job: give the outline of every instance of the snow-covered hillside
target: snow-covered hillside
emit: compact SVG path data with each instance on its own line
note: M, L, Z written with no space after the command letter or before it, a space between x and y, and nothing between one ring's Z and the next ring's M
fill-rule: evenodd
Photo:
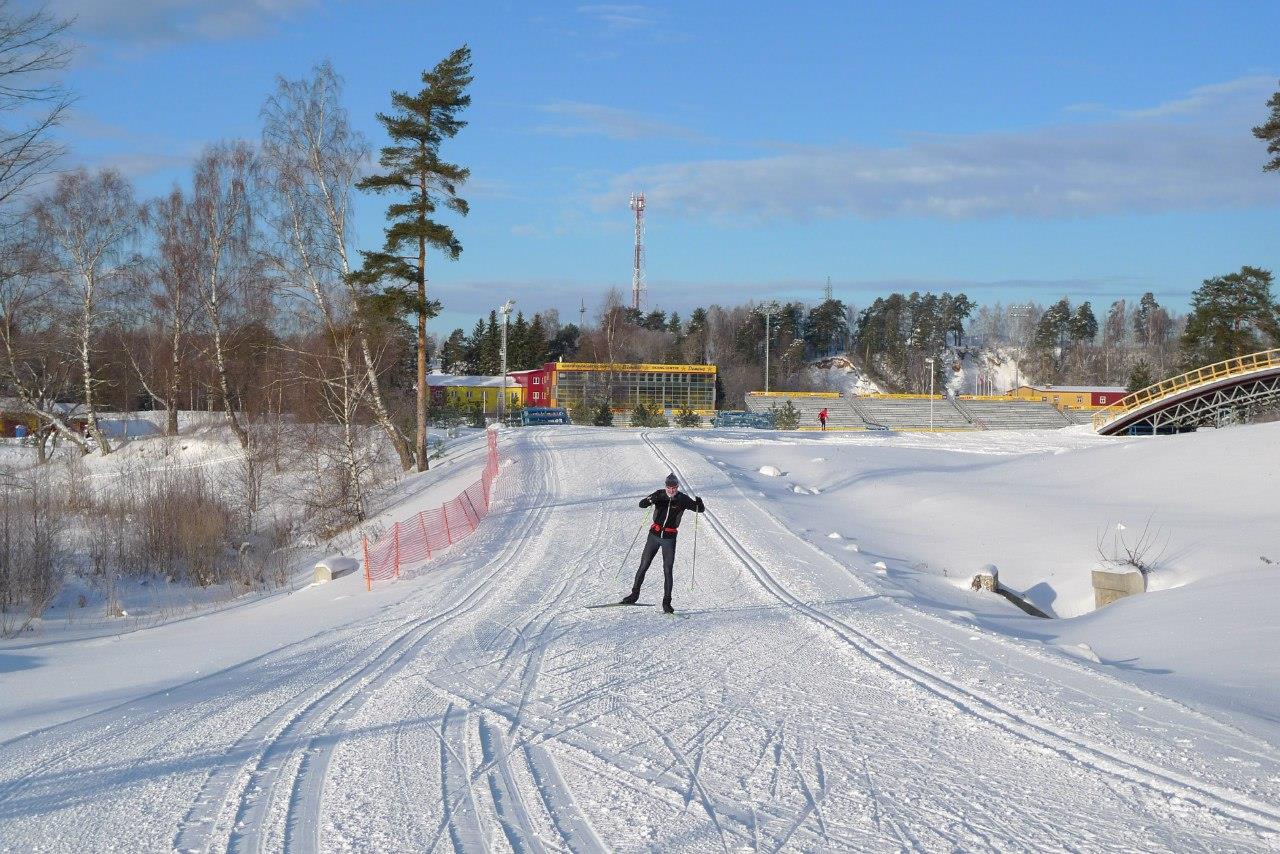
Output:
M840 392L847 395L860 395L878 393L884 390L863 371L845 354L837 355L816 360L810 366L807 372L807 377L816 387Z
M1003 394L1029 381L1021 371L1018 362L1022 355L1021 348L1008 346L990 348L950 350L942 361L951 365L947 389L952 395L969 394Z
M503 467L490 515L464 543L368 594L356 577L118 638L0 646L0 849L388 851L469 850L1272 850L1280 843L1279 628L1265 612L1280 590L1269 544L1268 501L1280 424L1165 439L1106 440L1072 429L1021 435L791 435L541 428L502 432ZM960 583L982 563L997 563L1003 580L1062 614L1083 611L1079 581L1100 532L1150 519L1170 535L1154 591L1070 620L1040 620ZM708 514L684 519L678 545L674 618L650 608L584 608L617 599L628 587L648 517L635 503L671 470L707 502ZM403 515L450 491L443 477L418 477L403 494ZM662 572L652 572L641 601L657 602Z

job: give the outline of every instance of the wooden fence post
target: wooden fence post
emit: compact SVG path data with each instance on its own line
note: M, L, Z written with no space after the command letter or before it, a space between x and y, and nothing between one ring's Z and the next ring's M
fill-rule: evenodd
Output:
M367 536L362 536L362 542L365 570L367 591L371 591L371 578L368 548Z
M448 518L447 509L447 503L442 504L442 515L446 533L446 537L449 544L453 544L453 541Z
M399 535L400 527L400 523L396 522L393 527L394 549L394 573L397 580L400 575L400 539Z
M427 550L427 558L430 559L432 554L431 544L425 523L424 513L420 511L418 518L426 546Z

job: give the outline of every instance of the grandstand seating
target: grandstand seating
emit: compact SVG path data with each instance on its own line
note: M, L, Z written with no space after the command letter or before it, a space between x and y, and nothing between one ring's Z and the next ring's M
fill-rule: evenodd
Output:
M746 407L749 412L767 413L773 405L782 408L788 399L800 414L799 423L800 428L819 428L818 413L825 407L828 411L828 426L834 428L848 428L867 429L869 426L848 403L843 395L836 397L812 397L805 395L790 396L783 393L771 393L767 395L756 393L749 393L746 397Z
M750 393L745 397L748 412L764 413L774 406L783 406L789 399L800 415L799 427L811 429L818 427L817 413L825 407L828 411L829 428L860 429L927 430L930 425L930 402L927 396L872 395L827 397L773 392L769 394ZM938 396L933 399L933 427L939 430L1052 429L1087 421L1090 413L1086 411L1059 411L1052 403L1015 398L978 400Z
M1078 409L1065 409L1060 412L1071 424L1087 424L1092 422L1093 416L1100 410Z
M909 430L930 429L930 400L925 396L920 397L858 396L857 405L866 417L891 430ZM979 429L946 397L935 397L932 402L932 424L935 429Z
M956 404L981 428L991 430L1014 429L1059 428L1071 423L1053 404L1043 401L1036 401L1012 398L1001 400L972 400L961 397Z

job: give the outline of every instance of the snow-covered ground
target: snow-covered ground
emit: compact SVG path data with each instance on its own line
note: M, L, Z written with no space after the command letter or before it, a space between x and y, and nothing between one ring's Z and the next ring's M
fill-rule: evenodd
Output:
M1271 850L1280 844L1280 749L1277 578L1273 500L1280 424L1168 438L1107 441L1073 429L1027 434L784 436L550 428L503 431L494 510L470 539L400 581L366 593L357 576L119 637L0 647L0 850L596 851L613 850ZM682 525L673 619L648 608L584 609L617 598L628 585L646 516L635 503L672 469L707 501L709 512ZM1100 533L1139 530L1149 517L1167 542L1149 592L1089 614L1085 587ZM1040 620L962 584L984 563L997 564L1003 581L1070 620ZM443 499L467 466L408 480L386 520ZM651 576L642 601L657 601L661 572Z

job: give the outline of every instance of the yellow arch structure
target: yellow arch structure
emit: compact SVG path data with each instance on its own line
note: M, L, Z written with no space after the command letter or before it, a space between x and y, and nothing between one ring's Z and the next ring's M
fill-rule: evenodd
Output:
M1127 395L1094 415L1092 421L1095 430L1101 433L1110 425L1137 410L1145 408L1159 401L1199 387L1212 385L1226 379L1272 370L1280 369L1280 349L1271 349L1218 362L1162 381Z

